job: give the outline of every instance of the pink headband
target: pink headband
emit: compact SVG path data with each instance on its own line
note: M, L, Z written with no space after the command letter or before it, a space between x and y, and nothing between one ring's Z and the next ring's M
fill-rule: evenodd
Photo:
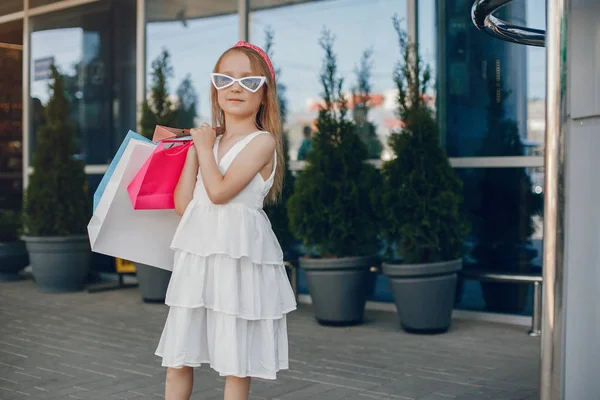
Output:
M233 46L234 48L239 47L244 47L249 48L253 50L259 54L266 63L273 79L274 81L275 79L275 74L273 66L267 54L260 48L259 47L244 41L240 41L235 45Z

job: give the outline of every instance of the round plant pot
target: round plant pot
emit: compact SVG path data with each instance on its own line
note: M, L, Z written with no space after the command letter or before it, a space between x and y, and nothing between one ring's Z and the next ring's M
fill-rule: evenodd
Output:
M136 274L141 295L144 302L149 302L153 303L158 302L164 302L168 286L172 272L166 270L140 263L134 263L136 268Z
M34 279L40 291L45 292L68 292L79 291L83 289L88 276L91 252L88 235L78 235L76 236L52 237L23 237L28 251Z
M345 326L358 324L362 322L369 283L370 275L374 275L369 269L375 262L375 257L369 256L365 257L350 257L319 259L315 258L299 258L299 265L305 271L308 287L312 300L314 313L318 322L324 325Z
M457 281L457 274L462 268L462 259L452 261L426 264L403 264L383 263L382 268L383 273L388 276L401 325L406 332L423 333L442 333L448 330L451 324L451 318L454 305Z
M18 273L29 264L29 258L25 242L20 240L9 242L0 242L0 281L14 281L22 279L22 276Z

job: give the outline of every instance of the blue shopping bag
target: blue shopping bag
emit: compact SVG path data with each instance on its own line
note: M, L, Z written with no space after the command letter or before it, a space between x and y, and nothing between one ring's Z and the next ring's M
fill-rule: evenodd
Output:
M152 141L137 133L133 131L129 130L108 168L103 177L96 190L94 194L93 201L93 210L95 211L98 204L110 179L128 144L131 139L135 139L146 142L153 143Z

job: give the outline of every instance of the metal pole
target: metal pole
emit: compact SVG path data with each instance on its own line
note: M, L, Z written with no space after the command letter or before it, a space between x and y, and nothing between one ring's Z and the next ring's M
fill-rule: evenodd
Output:
M29 5L29 0L24 0L23 35L22 62L22 165L23 191L25 192L28 186L29 180L29 163L30 161L29 152L31 132L30 123L31 118L30 83L30 60L31 56L30 31L30 21L28 13Z
M141 107L146 95L146 4L145 0L137 0L136 23L136 121L137 131L141 132Z
M532 325L529 335L533 337L538 337L541 335L542 313L542 282L533 282L533 296L534 294L533 302L533 306Z
M249 41L249 0L238 0L238 5L239 27L239 40Z
M418 0L407 0L407 30L408 42L415 44L418 42Z
M540 400L559 400L563 398L564 386L563 366L564 342L564 287L565 267L564 263L565 241L565 138L567 118L566 97L566 50L568 29L567 22L567 10L568 0L547 0L546 69L546 118L545 163L544 243L543 266L543 310L541 344L540 393Z

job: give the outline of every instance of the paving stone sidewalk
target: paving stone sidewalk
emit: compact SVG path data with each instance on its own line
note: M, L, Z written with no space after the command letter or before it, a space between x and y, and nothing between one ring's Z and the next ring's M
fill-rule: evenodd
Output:
M367 311L365 325L349 328L328 328L316 324L309 306L300 306L288 319L290 351L290 370L280 372L276 381L256 380L252 382L251 399L387 400L537 399L539 339L530 338L523 327L470 321L455 320L451 331L442 335L410 335L399 330L395 313ZM143 303L136 288L96 293L41 294L30 280L0 284L0 399L5 400L72 400L163 399L165 370L153 354L166 316L167 306ZM196 368L194 399L222 399L224 380L207 367Z

